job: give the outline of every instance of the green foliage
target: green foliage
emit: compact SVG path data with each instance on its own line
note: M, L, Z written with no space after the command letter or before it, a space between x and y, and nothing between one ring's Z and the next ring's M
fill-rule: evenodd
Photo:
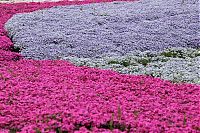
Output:
M13 52L17 52L18 53L22 51L22 48L17 46L13 46L12 48L11 46L11 51Z
M100 16L108 16L108 14L107 13L104 13L100 14Z
M112 60L107 63L109 64L119 64L124 66L125 67L132 65L130 63L130 61L126 60L119 61L113 60Z
M126 67L130 65L130 61L123 60L120 64Z
M78 130L82 127L84 127L88 130L91 131L92 129L92 122L86 124L78 123L74 124L75 127L74 130ZM62 133L68 133L66 131L62 131Z
M122 114L122 112L120 106L118 106L117 116L118 120L116 121L114 121L114 113L112 113L111 119L106 123L105 124L101 124L100 127L101 128L108 129L112 131L112 130L117 129L118 129L123 132L124 131L129 131L131 127L129 126L131 125L126 126L125 124L121 123L120 122Z
M42 133L39 128L36 128L35 131L35 133Z
M198 49L196 53L195 51L195 57L200 56L200 49Z
M185 112L184 115L183 125L186 126L187 122L187 118Z
M166 51L160 54L166 57L180 58L185 58L181 55L183 54L180 52L180 56L177 52L171 51L166 52L168 51Z
M182 50L169 49L161 53L162 56L176 58L181 58L185 59L187 57L194 58L198 56L200 56L200 50L196 50L191 52L189 52Z
M122 112L120 106L118 106L118 120L121 120L122 114Z
M133 112L135 119L137 119L139 115L139 111L135 110Z
M112 130L114 129L114 113L113 113L110 121L109 122L109 129Z
M62 128L57 128L55 129L56 133L63 133L61 129Z
M5 80L5 79L2 73L0 73L0 80L3 79L1 80Z
M56 119L56 114L52 114L51 119Z
M113 60L112 60L107 63L109 64L120 64L120 62Z
M17 131L19 131L17 128L13 128L9 130L9 133L17 133Z
M147 58L142 58L138 60L138 63L143 64L141 65L147 66L149 62L150 64L151 60Z

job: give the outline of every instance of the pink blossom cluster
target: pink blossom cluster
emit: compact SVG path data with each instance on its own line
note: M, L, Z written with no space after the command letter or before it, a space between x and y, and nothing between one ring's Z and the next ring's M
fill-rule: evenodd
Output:
M100 132L107 133L112 132L116 133L123 132L177 132L184 133L200 131L199 115L199 92L200 86L189 84L174 84L168 81L146 76L138 76L124 75L108 70L103 70L85 67L77 67L65 61L61 61L43 60L39 61L22 59L19 54L13 52L12 43L6 36L6 32L3 28L4 23L15 13L32 11L57 5L72 4L83 4L88 2L59 2L57 3L21 3L9 5L10 4L0 4L0 77L0 132L5 133L10 131L15 132L27 133L40 132L73 132L77 133Z
M14 128L22 132L33 132L33 130L39 129L43 132L48 132L59 128L65 131L72 132L76 130L90 130L94 132L105 129L109 130L114 129L121 131L138 132L194 132L199 130L199 92L200 86L188 84L173 84L168 81L164 81L158 78L139 76L121 75L115 72L84 67L77 67L64 61L47 61L22 60L15 62L16 61L3 62L0 67L0 128L10 129Z

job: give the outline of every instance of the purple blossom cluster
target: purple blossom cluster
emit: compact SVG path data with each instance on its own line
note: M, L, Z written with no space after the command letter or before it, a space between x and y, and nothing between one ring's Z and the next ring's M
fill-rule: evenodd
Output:
M109 2L113 0L98 0L92 1L94 0L75 1L70 1L64 0L66 1L53 2L35 3L37 2L27 3L21 3L11 4L1 3L0 6L0 18L1 16L0 23L0 61L8 60L12 60L20 57L20 55L15 53L16 52L11 52L9 51L14 51L14 46L11 40L11 39L8 38L6 30L4 29L4 25L14 14L19 13L23 13L35 11L40 9L49 8L54 6L63 5L71 5L78 4L76 5L92 3L97 2L95 3L104 2Z
M161 51L167 48L177 47L192 48L200 48L200 39L198 33L198 29L200 28L199 13L200 15L199 8L197 3L186 3L183 5L180 0L169 0L165 1L161 0L144 0L136 2L120 2L102 3L71 6L59 6L29 13L24 13L15 15L4 25L15 46L21 48L20 54L29 59L35 59L39 60L44 59L59 59L65 56L75 56L81 58L99 58L110 55L121 56L136 50L145 51Z
M185 84L174 84L168 81L146 76L138 76L124 75L108 70L102 70L94 68L82 67L75 66L66 61L52 60L31 60L23 59L20 55L16 53L17 49L13 45L7 37L3 26L8 19L16 13L27 12L50 7L57 5L80 4L89 3L89 1L83 2L69 2L50 3L29 3L7 4L0 4L0 82L0 131L5 133L12 132L30 133L35 132L73 132L77 133L98 132L108 133L111 132L117 133L122 132L179 132L183 133L190 132L199 132L200 128L199 123L200 114L199 113L199 85Z

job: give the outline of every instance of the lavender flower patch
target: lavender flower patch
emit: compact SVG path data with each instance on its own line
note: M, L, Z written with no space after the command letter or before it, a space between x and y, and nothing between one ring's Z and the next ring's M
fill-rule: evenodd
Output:
M123 56L136 50L143 51L160 51L166 48L176 47L195 48L200 48L198 29L200 29L199 22L199 11L198 2L186 1L183 5L181 0L142 0L137 2L122 2L104 3L74 6L60 6L28 13L24 13L15 15L6 23L5 27L15 46L19 48L22 55L27 58L36 59L58 59L69 56L73 56L83 58L98 58L104 56Z
M200 50L184 48L174 48L158 52L144 51L146 52L135 51L132 53L128 55L119 57L121 56L106 57L99 59L68 57L62 58L68 60L78 66L83 66L96 67L104 69L111 69L117 71L121 73L127 74L142 75L142 74L149 75L155 77L159 77L163 79L170 80L177 83L178 82L183 82L200 84Z

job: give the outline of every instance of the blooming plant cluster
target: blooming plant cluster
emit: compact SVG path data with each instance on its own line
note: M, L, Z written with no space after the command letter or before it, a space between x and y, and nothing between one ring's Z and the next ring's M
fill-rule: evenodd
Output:
M143 0L136 2L122 2L100 3L83 5L67 6L60 6L28 13L23 13L15 15L5 23L5 27L15 46L19 51L22 56L28 59L35 59L39 60L43 59L64 59L72 62L79 66L86 65L84 66L96 67L115 70L121 73L130 74L135 74L139 75L144 74L176 82L200 83L200 75L199 70L200 65L199 50L200 46L198 34L199 24L199 15L198 5L192 2L188 2L183 5L180 0L157 1L153 0ZM180 6L180 9L174 7ZM159 5L157 8L155 5Z
M199 92L200 86L193 84L174 84L170 82L149 76L137 76L121 74L110 70L102 70L95 68L83 67L78 67L64 60L31 60L23 59L17 52L21 50L14 46L9 38L6 36L7 34L3 27L7 20L16 13L29 12L40 9L51 7L55 5L80 4L89 3L89 1L83 2L69 2L50 3L29 3L7 4L0 4L0 94L0 132L4 133L13 132L29 133L52 132L61 132L65 133L70 132L80 133L95 132L102 132L107 133L112 132L116 133L123 132L179 132L183 133L190 132L200 132L199 120L200 116L199 111Z
M14 45L21 48L21 54L25 57L31 59L58 59L64 56L74 56L86 58L96 57L97 58L104 56L113 55L122 56L135 50L146 51L146 50L153 51L157 50L158 51L173 47L200 48L200 42L198 32L199 27L200 29L199 13L200 15L198 3L187 3L181 6L181 0L168 0L164 1L160 0L141 0L143 1L131 2L119 2L101 3L73 6L60 6L37 11L33 12L14 15L5 25L9 35L14 43Z
M69 57L71 56L60 58L63 59L68 60L78 66L84 66L95 67L105 69L111 69L125 74L144 75L142 74L149 75L155 77L159 77L166 80L170 80L174 82L183 82L200 84L200 48L199 50L195 49L181 48L172 48L163 51L157 52L147 51L143 52L139 51L135 51L124 56L115 56L99 58L85 58Z
M70 132L80 130L95 132L105 131L103 130L118 132L122 131L131 132L147 132L151 131L156 132L194 132L199 130L199 92L200 86L188 84L175 84L157 78L142 76L121 75L115 72L108 70L101 70L93 68L81 67L77 67L64 61L47 61L21 60L16 62L12 61L2 63L0 69L1 73L0 80L0 113L0 128L25 132L34 132L36 129L45 132L60 130Z

